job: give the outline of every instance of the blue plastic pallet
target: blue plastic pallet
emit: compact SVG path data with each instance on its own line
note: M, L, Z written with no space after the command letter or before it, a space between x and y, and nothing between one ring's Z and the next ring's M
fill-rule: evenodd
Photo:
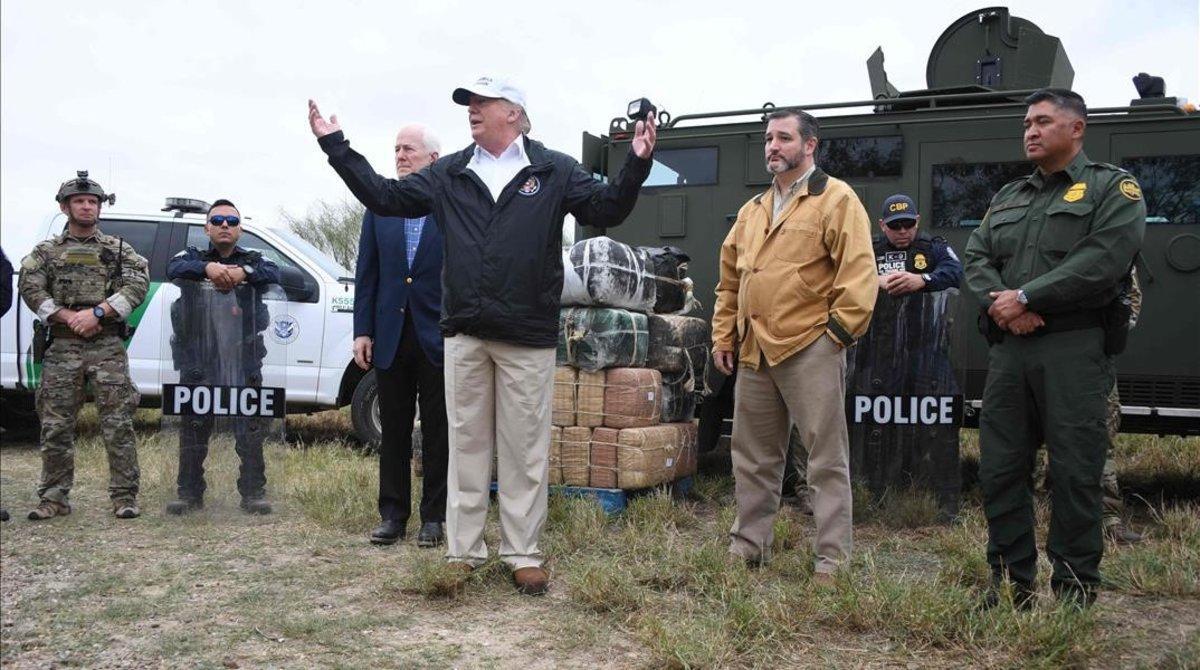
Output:
M628 505L630 499L667 487L676 496L686 495L693 488L693 477L688 476L673 482L643 489L631 490L559 485L551 485L548 490L552 494L581 498L589 498L596 501L608 515L615 515L625 510ZM497 488L496 482L491 482L491 491L495 492Z

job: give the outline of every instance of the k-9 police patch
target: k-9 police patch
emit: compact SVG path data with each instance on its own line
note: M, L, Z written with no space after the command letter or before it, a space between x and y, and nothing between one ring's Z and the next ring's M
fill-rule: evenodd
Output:
M532 196L537 194L540 190L541 184L537 176L530 176L522 185L519 189L519 194L526 196Z

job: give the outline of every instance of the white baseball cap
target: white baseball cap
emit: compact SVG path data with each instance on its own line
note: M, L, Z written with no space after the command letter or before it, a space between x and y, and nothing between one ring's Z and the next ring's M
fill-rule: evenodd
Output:
M471 84L455 89L452 95L453 101L460 105L468 105L472 94L488 98L502 98L525 109L525 95L523 91L508 80L487 76L481 76Z

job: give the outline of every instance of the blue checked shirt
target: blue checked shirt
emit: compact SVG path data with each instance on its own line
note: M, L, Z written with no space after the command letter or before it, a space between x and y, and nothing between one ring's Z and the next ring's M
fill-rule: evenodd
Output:
M420 241L426 217L421 217L412 219L408 218L405 219L406 251L407 260L410 270Z

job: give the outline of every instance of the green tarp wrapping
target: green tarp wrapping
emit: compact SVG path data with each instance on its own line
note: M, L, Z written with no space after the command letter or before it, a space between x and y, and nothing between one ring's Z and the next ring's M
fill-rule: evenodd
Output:
M616 367L645 367L649 340L647 318L645 314L610 308L567 307L560 311L559 335L557 351L557 365L568 365L584 370L592 371Z

